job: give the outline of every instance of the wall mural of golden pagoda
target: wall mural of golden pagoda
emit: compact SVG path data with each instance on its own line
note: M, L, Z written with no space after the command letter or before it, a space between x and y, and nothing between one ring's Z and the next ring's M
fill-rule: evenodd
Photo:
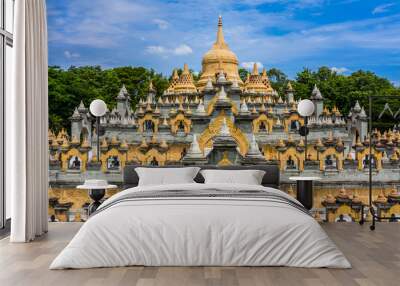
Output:
M151 82L146 100L141 100L134 111L131 106L131 97L123 85L116 97L117 106L100 119L100 129L96 130L93 119L88 110L82 103L74 110L71 117L71 132L62 131L56 134L49 130L50 171L49 214L52 220L66 221L85 220L87 206L90 200L85 192L74 188L86 178L102 177L113 183L122 184L122 169L128 164L147 165L200 165L204 164L231 165L278 164L281 171L282 189L293 195L293 186L288 177L298 174L323 177L323 181L316 185L314 200L316 218L332 221L358 220L362 203L368 203L368 162L372 159L374 175L379 184L374 187L374 199L379 211L389 216L400 212L400 199L397 194L400 183L400 131L390 130L382 134L375 129L373 136L378 139L370 155L367 128L367 114L357 101L349 114L344 115L335 107L330 110L324 106L324 97L316 85L310 98L314 104L316 110L307 123L310 129L307 148L308 160L305 160L305 144L298 130L304 124L304 120L298 113L293 87L289 83L284 94L280 94L272 88L265 69L260 72L256 63L246 80L242 81L238 72L238 58L224 40L222 20L220 16L218 24L216 41L203 57L201 75L199 81L194 81L188 65L184 64L181 75L174 69L169 86L160 97L156 99L156 92ZM100 136L100 158L97 158L96 136ZM119 190L111 190L108 196Z

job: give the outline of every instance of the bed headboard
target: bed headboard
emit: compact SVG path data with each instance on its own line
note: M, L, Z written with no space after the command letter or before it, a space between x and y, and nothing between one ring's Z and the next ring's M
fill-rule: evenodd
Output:
M233 170L246 170L251 169L262 170L266 172L263 178L262 183L263 186L276 188L279 189L280 181L280 171L278 165L262 165L240 166L222 166L207 165L203 166L197 166L203 169L210 169ZM156 168L181 168L187 166L179 166L175 165L171 166L146 166L132 165L128 165L124 167L123 178L123 189L134 187L138 185L139 178L134 168L140 167ZM198 183L204 183L204 179L202 175L198 173L194 180Z

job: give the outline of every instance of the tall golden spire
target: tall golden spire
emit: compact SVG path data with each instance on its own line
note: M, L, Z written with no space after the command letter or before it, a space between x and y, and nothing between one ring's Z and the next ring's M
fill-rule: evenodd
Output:
M186 63L184 63L184 66L182 74L189 74L190 72L188 66L188 64Z
M179 76L176 68L175 70L174 68L172 78L174 80L179 79Z
M258 67L256 62L254 62L252 75L259 75L258 71Z
M222 48L226 48L227 46L227 44L225 43L222 26L222 17L223 16L219 15L218 22L218 26L216 42L215 42L214 46L218 46Z
M235 54L230 50L228 45L225 41L223 33L222 24L222 18L223 17L219 16L218 21L217 37L215 41L210 50L205 53L202 60L202 71L200 79L197 83L198 88L201 90L205 87L210 77L214 81L217 75L222 69L225 74L228 81L236 81L240 87L243 83L238 72L238 60Z

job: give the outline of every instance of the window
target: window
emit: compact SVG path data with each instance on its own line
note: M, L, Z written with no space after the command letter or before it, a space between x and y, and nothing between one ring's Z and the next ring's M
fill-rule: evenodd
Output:
M265 122L261 121L259 127L259 132L267 132L267 127Z
M4 144L5 135L4 137L5 119L5 99L11 92L11 76L13 61L12 55L13 39L13 32L14 0L0 0L0 120L0 195L0 228L5 228L7 220L11 217L10 208L10 194L5 190L4 183L5 176L4 174L5 170L4 153L5 155Z
M152 120L146 120L144 123L144 130L147 132L154 132L155 129L154 124Z
M291 120L290 127L290 131L298 131L300 126L299 122L297 120L293 120L292 122Z

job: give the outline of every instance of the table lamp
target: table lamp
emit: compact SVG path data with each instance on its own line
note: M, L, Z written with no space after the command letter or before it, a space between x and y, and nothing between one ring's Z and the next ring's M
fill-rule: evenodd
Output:
M105 102L102 100L100 99L96 99L92 101L89 108L92 115L96 117L96 122L97 142L97 159L98 163L100 159L100 142L99 133L100 117L101 117L105 115L107 110L107 106Z
M299 102L297 109L298 113L303 117L304 117L304 126L301 127L299 131L300 135L305 137L305 161L307 161L307 136L309 132L307 125L308 123L308 117L312 115L314 112L315 108L314 104L311 100L307 99L304 99Z

